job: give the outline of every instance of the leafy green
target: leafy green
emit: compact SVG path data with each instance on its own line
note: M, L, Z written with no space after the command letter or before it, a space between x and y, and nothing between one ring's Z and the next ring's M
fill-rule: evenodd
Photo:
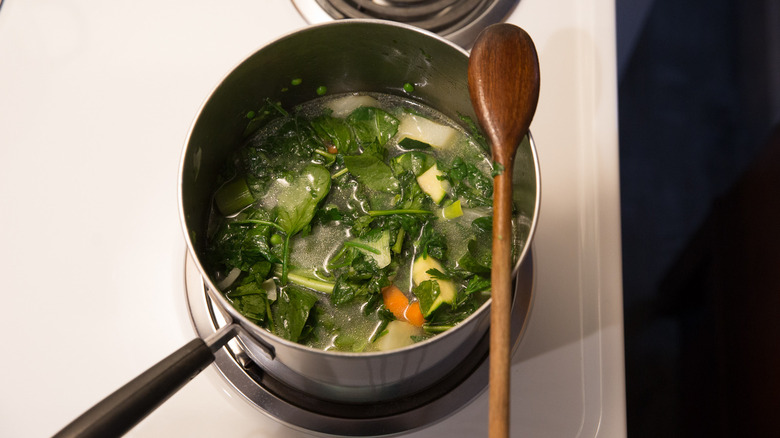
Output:
M378 142L379 145L383 145L396 134L399 124L399 120L385 111L378 108L364 106L356 109L347 117L347 121L352 127L356 139L362 145Z
M468 296L472 294L486 291L490 290L491 286L491 279L479 275L475 275L470 278L466 287L464 291L464 296Z
M280 191L277 200L277 208L278 223L289 236L294 235L300 231L311 222L317 209L317 205L328 193L331 181L329 172L320 165L310 165L303 169L302 173L296 178L284 189Z
M390 284L388 277L388 267L384 266L379 268L378 261L389 261L390 256L389 239L390 232L386 229L376 228L366 233L362 238L351 241L358 242L357 246L345 244L339 252L330 259L328 267L337 279L331 297L336 306L350 303L359 297L370 303L375 303L381 296L381 289ZM378 254L370 250L375 250Z
M415 151L404 153L393 158L390 164L393 171L396 176L400 175L405 172L411 172L415 178L420 175L435 164L437 163L434 157L428 154Z
M278 261L278 257L274 254L269 243L271 226L252 222L244 222L245 216L240 215L229 221L223 222L210 240L206 250L208 262L219 270L228 270L237 268L243 271L247 271L258 262L265 260L273 262ZM258 218L263 217L263 213L258 210L245 217Z
M389 193L396 193L399 189L399 184L389 166L375 156L362 154L364 155L348 156L344 158L344 162L350 173L355 176L359 183L374 191Z
M333 117L329 115L323 115L313 119L311 122L313 129L324 144L333 146L337 149L338 153L345 154L354 154L358 152L358 144L352 133L351 125L344 119Z
M434 280L427 280L422 282L414 288L414 295L418 298L423 315L427 315L436 299L440 294L439 283Z
M262 323L266 321L269 302L268 301L267 292L253 280L242 284L225 295L231 300L233 306L242 314L251 320L256 323Z
M446 255L447 247L446 238L440 232L436 231L430 222L425 222L416 244L419 254L425 257L429 256L439 260L444 260Z
M316 295L300 287L290 284L279 289L278 293L278 297L272 310L274 325L274 331L276 335L293 342L299 342L303 335L310 314L318 299Z
M318 204L327 194L330 189L331 180L330 174L324 167L317 165L309 165L283 190L277 196L276 212L279 224L286 234L282 260L283 267L282 284L286 283L289 257L289 246L290 238L308 226L316 213Z
M486 206L492 205L493 186L492 180L478 169L476 165L466 162L460 158L456 158L452 163L450 167L446 170L445 174L452 188L453 195L457 198L464 199L469 207Z

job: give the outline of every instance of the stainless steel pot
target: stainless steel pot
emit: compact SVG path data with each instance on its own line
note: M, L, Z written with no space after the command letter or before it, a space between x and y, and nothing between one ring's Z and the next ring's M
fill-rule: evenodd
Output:
M477 120L471 107L467 86L468 52L436 35L406 25L374 20L343 20L306 28L283 37L263 47L243 61L226 76L202 106L188 137L180 168L180 211L188 248L203 278L211 297L233 322L209 339L192 341L189 351L176 361L180 369L172 373L163 365L140 376L142 383L130 382L113 401L105 402L72 429L83 430L86 423L118 421L114 411L132 404L131 410L143 418L142 408L152 409L213 360L213 352L236 335L253 360L276 379L320 399L344 403L371 403L392 401L432 388L462 362L486 333L489 323L489 302L457 327L423 342L391 352L359 353L330 352L314 349L284 340L255 325L235 310L219 291L200 261L204 248L208 214L217 177L229 154L240 145L247 121L245 114L267 98L291 107L317 97L316 88L326 86L329 94L362 91L378 92L410 97L441 112L456 121L465 116ZM516 236L517 259L516 270L529 250L539 208L539 166L533 142L527 139L520 148L513 169L518 226ZM126 400L145 384L148 392L161 393L159 388L148 389L151 383L179 379L176 385L167 382L170 392L153 400ZM404 83L413 83L416 89L411 95L403 90ZM290 86L291 79L302 79L301 85Z

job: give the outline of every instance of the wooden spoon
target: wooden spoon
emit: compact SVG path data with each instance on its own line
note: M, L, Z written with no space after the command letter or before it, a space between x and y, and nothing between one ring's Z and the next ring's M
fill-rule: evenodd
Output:
M518 146L527 133L537 105L540 85L539 65L535 46L530 36L519 27L505 23L500 23L488 27L480 34L471 51L468 67L468 81L471 100L479 122L490 142L496 175L494 179L492 261L492 294L490 340L489 397L489 438L504 438L509 436L510 369L511 363L510 353L512 266L512 172L515 154Z

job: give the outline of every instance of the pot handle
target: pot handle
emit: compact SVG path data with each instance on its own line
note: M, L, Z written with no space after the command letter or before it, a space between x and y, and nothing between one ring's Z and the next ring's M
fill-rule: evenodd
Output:
M194 339L111 394L77 418L54 436L55 438L76 437L82 438L120 436L127 432L214 361L214 353L237 334L238 326L231 324L222 328L206 340L199 338Z

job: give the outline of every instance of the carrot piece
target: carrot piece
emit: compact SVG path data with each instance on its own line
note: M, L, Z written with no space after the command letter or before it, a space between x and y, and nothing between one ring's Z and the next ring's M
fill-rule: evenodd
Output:
M382 289L383 300L386 308L399 320L406 320L404 313L409 304L409 301L405 294L395 285L391 285Z
M414 301L406 308L404 316L406 320L410 323L415 326L420 327L424 324L424 318L421 309L419 301Z

